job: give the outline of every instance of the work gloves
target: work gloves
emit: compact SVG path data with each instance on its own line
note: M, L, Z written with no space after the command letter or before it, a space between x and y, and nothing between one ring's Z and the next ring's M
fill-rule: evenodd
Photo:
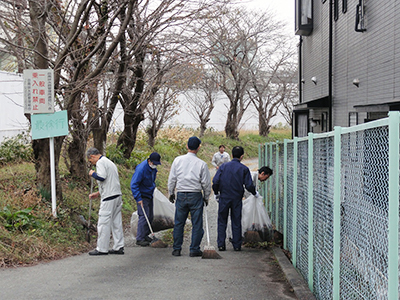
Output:
M175 195L173 194L169 196L169 201L172 203L176 202L175 201Z
M208 206L209 199L203 198L204 204L206 206Z

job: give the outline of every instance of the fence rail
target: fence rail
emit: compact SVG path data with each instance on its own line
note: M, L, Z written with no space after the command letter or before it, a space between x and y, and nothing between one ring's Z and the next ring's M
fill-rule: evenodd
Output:
M332 132L321 134L310 134L306 137L261 145L259 151L259 165L269 165L274 171L274 175L261 187L271 219L277 230L283 233L284 237L283 247L291 253L292 263L304 278L317 299L399 299L399 230L400 134L400 112L390 112L387 118L347 128L338 127Z

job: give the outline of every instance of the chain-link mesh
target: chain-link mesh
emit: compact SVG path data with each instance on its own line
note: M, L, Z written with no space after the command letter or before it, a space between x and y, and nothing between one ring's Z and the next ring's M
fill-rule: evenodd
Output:
M314 293L319 296L318 299L332 299L333 273L333 224L334 170L334 144L333 137L321 139L316 139L313 144L313 151L314 155L313 160L313 195L314 203L313 207L314 211Z
M388 181L388 127L379 127L373 129L349 133L342 136L341 151L342 155L341 168L341 252L340 294L342 299L386 299L385 294L388 288L387 276L388 264L388 241L387 237L388 223Z
M276 198L276 183L277 185L275 173L274 175L270 177L267 182L270 181L270 185L271 189L270 193L271 197L271 202L272 206L270 207L271 211L271 220L273 224L275 224L279 223L276 219L276 207L277 203ZM273 145L272 150L272 155L271 159L270 168L275 171L277 167L276 162L276 145Z
M300 272L308 282L308 141L306 140L298 143L298 155L297 162L298 160L297 171L298 176L297 181L297 245L297 266Z
M293 176L294 164L293 166L294 158L294 146L292 142L287 145L287 182L286 180L287 186L287 212L286 210L287 218L286 220L287 224L287 236L285 237L287 242L287 247L289 252L293 253L293 180Z
M279 180L278 184L279 192L279 218L280 222L279 223L279 227L276 229L280 232L283 233L283 229L284 211L284 185L282 184L284 181L284 164L283 160L284 156L284 148L281 144L281 146L279 149L279 162L280 162L278 166L279 170Z
M340 154L340 257L339 290L340 299L376 299L393 300L388 298L389 280L388 276L389 254L388 230L389 226L389 126L378 125L375 127L371 126L359 127L364 129L349 131L341 135ZM283 232L286 227L287 250L291 253L296 253L296 266L305 280L309 282L309 257L308 248L312 246L313 262L312 260L313 291L317 299L333 299L334 275L334 227L335 157L335 137L331 135L316 136L313 141L313 158L308 157L308 140L302 139L297 143L298 149L296 159L294 155L294 141L286 143L286 148L281 144L272 152L279 151L279 161L272 164L274 170L279 170L279 177L273 179L271 188L275 191L278 184L278 203L273 205L272 209L274 214L275 206L279 204L279 231ZM309 159L313 159L312 191L313 205L313 245L308 244L308 209L309 179L308 175ZM296 252L293 248L293 202L295 196L297 203L296 228ZM296 174L297 180L296 187L297 192L294 196L294 172L295 158L297 165ZM283 206L286 185L287 207ZM283 224L285 210L286 214L286 224ZM400 269L400 244L399 246L399 271ZM400 239L400 223L398 229ZM287 159L285 163L285 152Z

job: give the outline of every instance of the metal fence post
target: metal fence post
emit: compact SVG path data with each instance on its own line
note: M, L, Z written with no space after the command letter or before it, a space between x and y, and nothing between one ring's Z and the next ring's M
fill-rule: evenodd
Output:
M293 165L293 215L292 219L293 225L292 224L293 232L293 247L292 260L294 267L297 267L297 184L298 176L297 172L298 162L298 137L294 137L294 144Z
M398 268L399 262L399 251L398 253L399 245L399 205L399 125L400 121L399 112L395 111L391 111L389 114L389 189L388 234L388 299L399 299L399 295L398 291L399 285L399 272Z
M274 169L276 179L275 180L275 203L276 207L275 214L275 222L276 230L280 229L279 228L279 145L277 140L276 143L276 154L275 171Z
M313 266L314 266L313 257L313 251L314 247L313 242L314 238L313 223L314 223L313 216L313 144L314 134L309 132L308 137L308 284L309 288L313 293L313 275L314 271Z
M269 191L269 202L271 214L271 219L274 219L272 218L274 215L272 209L273 209L272 194L272 181L267 181L267 185L269 186L268 193ZM269 166L272 166L273 158L273 144L271 141L270 146Z
M284 197L283 202L284 200L283 209L283 247L286 251L288 249L287 244L287 190L288 186L287 181L287 160L288 156L287 149L288 140L286 138L284 141L284 174L283 178L284 182L283 181L284 191Z
M341 138L342 128L337 125L334 129L334 175L333 216L333 295L333 300L340 299L340 233L340 210L341 200L340 198L341 194L340 189L341 191Z
M268 198L268 193L267 184L265 183L263 184L264 188L264 192L265 206L268 213L270 212L270 210ZM266 143L265 145L264 154L264 160L263 164L265 165L267 163L268 159L268 147L270 143Z

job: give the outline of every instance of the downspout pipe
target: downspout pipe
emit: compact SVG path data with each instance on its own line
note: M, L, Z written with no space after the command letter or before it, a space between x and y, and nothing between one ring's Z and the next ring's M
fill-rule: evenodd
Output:
M333 103L332 99L333 95L333 3L334 5L333 0L329 0L329 52L329 56L328 77L328 92L329 114L329 130L327 131L332 131L333 129L333 122L332 107Z

